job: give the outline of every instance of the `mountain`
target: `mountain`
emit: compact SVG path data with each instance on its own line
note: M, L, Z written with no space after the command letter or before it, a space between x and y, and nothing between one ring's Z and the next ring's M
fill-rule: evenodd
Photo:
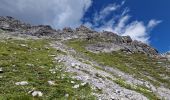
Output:
M169 53L161 54L155 49L149 45L136 40L132 40L130 36L120 36L115 33L105 31L101 32L97 32L82 25L75 29L67 27L61 30L56 30L47 25L40 25L34 26L22 22L11 17L7 16L8 17L0 17L0 79L1 83L0 87L2 91L0 93L0 99L24 100L26 99L30 100L35 99L51 100L56 99L83 99L94 100L98 99L105 100L151 100L170 100L170 68Z

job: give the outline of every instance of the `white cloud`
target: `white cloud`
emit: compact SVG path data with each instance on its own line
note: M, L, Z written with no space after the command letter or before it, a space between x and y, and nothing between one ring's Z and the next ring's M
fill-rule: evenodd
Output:
M125 26L128 21L130 17L131 16L125 15L127 16L123 16L120 20L119 18L119 23L118 21L117 26L114 27L113 31L119 34L123 34L123 29L124 31ZM112 25L112 27L113 27L113 26Z
M0 0L0 15L6 15L13 16L22 20L36 24L49 24L57 28L62 28L66 26L75 27L81 24L81 19L83 16L85 12L90 6L92 2L91 0Z
M161 23L161 21L152 19L149 21L147 25L143 24L145 23L141 21L131 21L130 23L130 17L128 13L130 11L129 8L125 8L120 14L116 15L113 16L110 20L106 22L105 19L105 17L111 13L120 9L124 5L125 1L124 1L120 4L114 4L114 8L116 8L112 11L106 9L108 9L112 7L113 5L111 6L109 5L104 8L104 10L100 11L106 13L104 14L98 13L100 14L96 15L95 14L95 18L97 15L98 21L95 20L94 22L97 22L94 24L98 24L98 22L105 22L104 24L98 27L93 26L92 24L88 23L88 25L93 27L95 29L99 31L104 31L102 30L108 31L112 31L110 32L116 33L120 35L124 36L128 35L129 36L134 40L136 40L149 44L150 35L149 35L153 28L159 24Z
M109 4L107 7L103 8L100 12L96 12L93 19L94 25L92 26L96 26L100 23L105 23L105 18L110 15L110 14L118 9L119 9L120 5L114 4Z
M163 21L153 19L151 20L150 20L147 27L149 28L153 28L162 22Z
M125 30L123 34L121 35L126 36L128 36L126 35L131 36L132 39L135 40L141 41L145 43L149 44L149 33L147 33L147 27L142 23L144 22L135 21L131 23L125 27Z

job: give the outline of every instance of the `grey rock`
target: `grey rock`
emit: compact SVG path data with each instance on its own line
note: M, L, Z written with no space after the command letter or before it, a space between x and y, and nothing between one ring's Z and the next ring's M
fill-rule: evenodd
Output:
M170 61L170 52L167 52L166 55L167 59Z
M105 43L107 42L99 43L101 42L94 44L89 44L86 48L87 50L95 53L105 52L108 53L113 51L117 51L125 49L126 48L121 45L116 44L112 43Z
M26 81L22 81L20 82L16 82L15 85L20 85L21 86L28 85L28 82Z
M2 68L0 68L0 73L3 73L4 72Z

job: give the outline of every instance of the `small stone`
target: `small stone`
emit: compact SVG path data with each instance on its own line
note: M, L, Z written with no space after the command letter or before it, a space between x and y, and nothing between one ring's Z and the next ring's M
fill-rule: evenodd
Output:
M87 84L86 82L85 82L80 84L83 86Z
M27 66L32 67L35 65L33 64L28 63L27 65L26 63Z
M65 97L69 97L69 94L65 94Z
M121 92L119 90L115 90L117 91L115 92L119 94Z
M71 63L72 68L73 67L76 66L76 63Z
M81 64L80 63L76 63L76 66L80 66Z
M48 84L51 85L55 85L55 81L48 81Z
M48 55L51 57L56 57L56 55Z
M79 66L75 66L76 69L79 69Z
M79 88L79 84L75 85L72 87L76 89L77 88Z
M1 67L0 69L0 73L3 73L3 69Z
M38 97L42 97L43 95L44 94L40 91L33 91L32 94L33 97L38 96Z
M73 84L76 82L72 81L70 82Z
M22 82L17 82L14 84L23 86L25 85L28 85L28 82L24 81L20 81Z
M25 47L26 47L28 46L24 44L20 44L20 46Z
M61 60L60 58L58 61L59 63L63 61Z

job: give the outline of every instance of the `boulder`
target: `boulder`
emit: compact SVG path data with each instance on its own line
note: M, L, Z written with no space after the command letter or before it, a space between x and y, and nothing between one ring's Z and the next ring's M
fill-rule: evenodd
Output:
M130 36L122 36L123 42L126 43L131 43L133 41Z
M43 95L44 94L40 91L34 91L31 93L33 97L42 97Z

